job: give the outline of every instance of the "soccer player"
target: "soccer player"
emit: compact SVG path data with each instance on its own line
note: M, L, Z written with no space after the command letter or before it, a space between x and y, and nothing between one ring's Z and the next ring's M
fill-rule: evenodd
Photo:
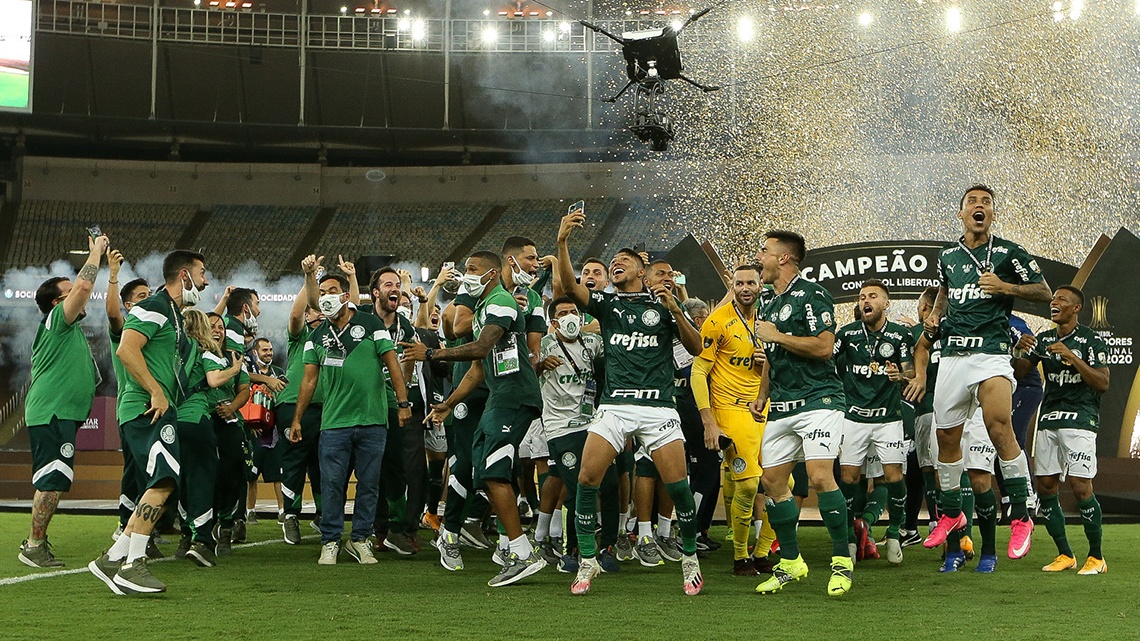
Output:
M1078 323L1078 316L1084 302L1084 295L1077 287L1059 286L1052 299L1049 315L1056 326L1035 339L1025 336L1017 348L1030 351L1015 362L1015 368L1020 374L1039 362L1045 374L1045 388L1035 447L1035 459L1041 505L1047 529L1058 547L1058 556L1042 570L1049 572L1059 572L1076 567L1076 559L1065 535L1065 518L1058 499L1059 485L1063 474L1074 493L1091 551L1078 575L1093 575L1108 572L1101 548L1102 532L1102 510L1092 488L1097 469L1096 441L1101 396L1109 390L1110 374L1106 359L1107 345L1096 332Z
M186 364L192 350L185 332L182 308L196 305L208 283L203 254L184 250L174 250L163 261L164 287L152 296L134 305L127 317L117 354L127 374L126 384L119 405L124 453L128 452L144 475L142 485L145 489L127 526L112 548L88 565L89 570L116 594L165 592L166 586L148 571L146 551L147 544L167 500L176 489L181 467L177 428L177 406L187 395Z
M709 450L720 450L719 438L723 435L732 441L724 449L724 455L729 464L728 473L734 485L733 500L726 506L733 534L734 574L738 576L756 576L762 571L772 571L762 544L755 546L756 558L750 558L747 546L753 519L754 504L762 473L760 452L764 425L755 419L748 408L760 394L763 348L755 334L756 305L761 284L759 269L753 265L741 265L734 270L732 283L733 301L712 311L701 327L703 349L693 362L691 385L704 427L703 446Z
M806 253L803 237L793 232L774 230L769 232L757 256L763 282L772 284L775 295L760 310L755 328L757 338L764 343L766 362L761 392L751 408L754 414L761 415L765 401L770 401L762 448L765 469L762 480L767 498L767 514L779 540L781 560L773 570L773 576L755 589L761 593L776 593L788 583L806 577L809 569L799 553L797 531L799 510L787 485L797 461L805 461L810 486L817 491L820 513L831 537L833 549L827 594L840 597L852 588L853 562L848 549L846 502L835 481L832 469L841 437L844 401L843 389L832 362L835 334L833 299L825 289L800 277L799 266Z
M1015 439L1011 423L1012 395L1015 383L1010 355L1009 317L1016 297L1032 302L1049 302L1053 296L1034 258L1019 245L991 234L995 208L993 190L983 185L970 187L961 198L959 214L965 234L939 254L940 291L933 310L924 320L925 332L942 338L942 351L934 405L939 453L936 467L942 496L940 519L923 546L935 547L947 541L947 557L963 558L958 537L948 535L964 526L966 520L961 509L962 431L966 418L980 405L986 428L995 447L1011 501L1011 535L1007 555L1013 559L1023 558L1030 549L1033 524L1026 510L1029 471L1027 458Z
M917 314L919 321L910 329L915 345L914 361L916 370L915 378L909 382L903 392L905 400L914 407L915 419L915 454L923 479L923 489L932 530L937 520L938 488L934 467L937 442L933 427L933 399L940 357L941 341L924 338L922 321L932 310L938 294L938 287L930 287L925 290L918 300Z
M502 259L492 252L476 252L467 261L462 283L466 293L478 300L473 315L473 342L456 347L432 350L419 343L404 343L403 359L407 361L470 360L474 363L446 401L433 407L427 422L442 422L453 409L482 382L486 382L489 393L473 442L474 486L485 489L508 539L509 553L500 572L487 583L493 588L514 583L541 570L547 563L533 548L521 527L514 486L518 462L517 448L532 421L540 415L542 405L538 381L526 351L526 322L515 299L501 284Z
M284 448L278 441L277 436L271 430L275 427L271 425L255 435L255 441L252 445L252 461L253 465L248 481L246 508L246 520L249 525L257 525L256 505L259 477L273 486L279 517L284 514L284 503L281 488L281 454ZM254 367L249 373L251 380L255 373L264 379L279 381L283 390L287 380L283 369L273 364L274 352L271 341L263 336L254 340L251 346ZM275 408L275 394L268 383L263 383L267 392L262 392L262 388L258 388L258 394L262 393Z
M693 355L700 352L701 336L691 325L668 288L660 283L649 292L643 283L646 267L642 257L630 249L620 249L609 264L614 293L592 292L575 281L571 265L568 242L573 229L582 227L586 217L580 209L563 216L558 233L558 259L559 279L574 302L600 322L605 345L606 367L605 384L598 415L591 425L583 450L576 507L578 514L576 525L582 559L570 592L585 595L600 569L593 540L600 485L606 471L632 435L650 452L667 491L675 504L681 529L683 589L690 596L698 594L704 585L696 550L697 529L694 498L687 482L683 438L679 418L672 401L675 388L673 360L674 336L679 337L686 352Z
M890 297L888 286L879 279L867 279L861 287L858 300L861 319L840 328L836 335L837 370L842 377L846 405L839 459L841 478L840 486L850 511L858 492L866 492L860 485L864 463L870 457L876 457L882 468L882 480L889 502L890 521L886 533L886 553L888 562L898 565L902 562L900 530L905 520L907 492L903 472L906 455L900 383L906 383L915 376L913 357L914 341L908 329L887 319ZM855 528L862 540L853 541L859 548L868 546L868 522L857 522Z
M89 346L78 322L86 316L86 304L90 297L102 258L109 245L108 237L102 235L95 238L88 238L89 254L74 283L65 277L52 277L40 285L35 296L37 306L43 315L32 346L32 368L30 385L25 405L25 416L31 443L34 493L30 534L20 547L18 559L26 565L39 568L64 566L53 557L46 531L63 493L69 491L74 474L73 467L76 435L79 427L88 418L100 378Z

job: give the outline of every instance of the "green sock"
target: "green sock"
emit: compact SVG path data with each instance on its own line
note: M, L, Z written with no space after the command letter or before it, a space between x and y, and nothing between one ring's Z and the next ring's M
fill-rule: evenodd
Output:
M859 490L859 484L853 484L840 481L837 484L845 500L845 505L849 514L856 514L854 507L855 498ZM847 526L848 543L856 543L856 538L854 528L853 520L849 519Z
M1067 538L1064 514L1059 501L1059 494L1041 494L1039 497L1041 514L1044 519L1047 531L1057 545L1058 553L1071 557L1075 557Z
M1102 547L1102 512L1101 507L1096 497L1093 494L1090 498L1077 504L1079 510L1085 533L1090 545L1089 556L1099 559L1103 559Z
M941 492L940 508L943 514L951 518L957 518L955 517L963 512L963 500L964 488L946 490ZM948 552L960 552L960 534L952 532L948 536L946 542Z
M888 539L900 539L900 530L906 519L907 489L905 479L891 483L882 484L889 500L889 522L886 534Z
M966 536L971 536L975 512L975 508L976 498L969 481L964 475L961 491L961 510L966 518L966 524L964 534Z
M678 523L681 536L682 550L685 555L695 555L697 550L696 546L697 528L695 501L687 479L683 478L679 481L665 484L665 490L673 500L678 518Z
M926 500L926 504L930 520L936 520L938 512L938 498L937 478L934 471L923 471L924 488L924 492Z
M1028 479L1024 478L1006 478L1004 482L1006 492L1010 498L1010 519L1024 519L1028 518L1028 513L1026 504L1028 491Z
M847 528L848 518L845 501L842 492L837 489L829 492L818 493L818 504L821 515L831 537L833 548L833 556L839 556L848 557L850 553L848 546ZM781 537L781 547L784 542Z
M996 551L997 499L992 488L984 493L975 495L978 525L981 538L981 555L995 555Z
M596 556L596 541L595 536L596 514L598 510L598 502L599 486L594 486L579 484L576 500L576 530L578 538L579 551L583 558L592 558Z
M800 555L798 544L798 534L797 529L800 512L793 498L789 496L786 500L774 503L769 499L767 503L767 514L771 525L775 532L780 543L779 553L782 559L794 560ZM846 547L846 540L843 545Z
M507 535L507 531L500 518L496 518L496 529L500 535Z
M887 506L889 490L887 484L880 480L875 486L873 490L866 495L867 499L862 514L862 516L866 522L869 530L872 525L878 522Z

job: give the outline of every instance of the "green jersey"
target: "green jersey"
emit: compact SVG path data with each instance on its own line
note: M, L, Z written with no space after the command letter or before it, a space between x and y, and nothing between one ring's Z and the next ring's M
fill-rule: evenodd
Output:
M458 387L463 378L470 369L473 361L455 361L453 365L452 376L453 387ZM461 290L452 304L464 306L474 311L479 300ZM489 391L485 380L469 394L464 400L474 401L487 398ZM461 338L454 340L449 340L446 344L447 348L456 347L471 342L471 338ZM449 420L453 417L449 416Z
M625 404L675 408L674 351L674 337L680 335L674 317L651 292L643 290L638 292L591 292L589 302L585 310L599 321L605 348L605 384L600 403L605 404Z
M206 381L206 372L226 369L225 360L209 352L202 351L199 347L193 345L195 353L187 364L189 393L185 400L177 407L178 420L182 423L197 424L212 413L213 406L209 399L210 389Z
M117 351L121 341L122 334L121 330L117 332L109 328L108 330L112 368L116 379L116 415L121 417L122 413L122 408L123 394L126 387L127 374L121 360L117 355ZM121 424L122 420L120 417L119 421Z
M903 419L901 383L889 381L885 364L893 363L903 370L906 363L913 362L914 340L909 330L901 325L888 321L876 332L869 331L862 321L856 321L839 329L836 334L835 352L837 369L843 380L843 388L846 404L846 416L848 420L860 423L885 423Z
M185 333L183 316L177 304L163 288L148 298L135 304L125 318L124 331L136 331L148 340L141 350L147 369L163 391L168 402L175 407L184 400L188 386L184 364L193 357L193 348ZM150 394L126 372L125 376L126 384L118 405L119 422L124 423L142 415L149 408Z
M301 330L295 335L287 335L287 352L286 375L288 382L286 386L276 397L276 402L280 404L296 404L300 387L304 374L304 352L305 346L314 330L303 324ZM319 380L309 405L320 405L323 401L323 396Z
M1015 302L1012 296L984 293L978 284L981 271L991 271L1005 283L1026 284L1043 282L1043 276L1035 259L1020 245L991 235L989 242L971 250L966 248L962 239L944 249L939 256L938 266L942 286L947 290L948 304L946 315L941 324L942 351L947 355L976 354L1008 354L1011 348L1009 319Z
M933 412L933 401L941 350L941 340L937 339L930 348L928 364L926 370L926 391L921 401L915 407L915 413L919 416ZM924 332L923 324L919 323L910 329L913 341L916 346Z
M476 304L473 319L473 336L477 340L486 326L493 325L503 328L504 333L483 360L484 375L489 391L486 407L516 409L524 406L541 408L542 404L537 377L531 365L526 346L526 322L521 314L516 300L497 282L491 292Z
M387 394L379 393L379 386L383 380L383 355L396 349L388 331L376 316L354 312L344 327L338 329L330 322L324 323L310 335L305 347L304 360L305 365L317 365L320 369L320 382L324 395L321 430L351 427L386 426L388 421Z
M841 410L845 404L842 385L831 359L823 360L799 356L774 343L766 343L765 347L770 371L769 385L770 405L768 421L779 419L808 411L823 409ZM835 330L833 297L824 288L797 275L782 294L775 295L758 309L758 318L775 324L780 332L796 336L817 336Z
M224 347L224 351L235 351L241 354L245 352L245 326L241 321L234 317L227 314L224 318L225 328Z
M219 404L232 402L237 395L239 386L250 384L249 374L243 360L243 366L238 375L232 378L220 387L208 389L206 396L211 409ZM232 366L234 360L232 354L228 353L224 356L220 357L208 352L204 357L205 361L208 365L206 371L224 370Z
M45 315L38 326L31 353L32 367L30 385L25 404L25 418L29 426L49 425L53 417L63 420L84 422L89 416L99 378L89 346L78 321L67 324L63 304L59 303Z
M1058 335L1058 330L1054 328L1039 335L1035 347L1025 356L1035 364L1040 363L1045 374L1044 391L1038 422L1039 429L1051 429L1074 428L1097 432L1099 425L1099 414L1101 395L1087 384L1074 366L1065 364L1059 355L1048 352L1048 346L1059 342L1068 347L1076 357L1084 361L1093 369L1107 368L1107 345L1096 332L1085 326L1078 324L1073 331L1062 337Z
M541 294L533 289L527 288L526 292L528 301L527 309L523 311L527 333L537 333L545 335L548 329L548 325L545 315Z

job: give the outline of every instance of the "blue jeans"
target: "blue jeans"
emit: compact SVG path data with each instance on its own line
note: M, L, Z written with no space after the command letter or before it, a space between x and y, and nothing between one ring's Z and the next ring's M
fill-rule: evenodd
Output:
M344 528L344 515L347 482L350 471L350 461L354 461L357 482L351 536L351 541L364 541L372 532L379 494L379 484L381 465L386 443L387 431L383 425L322 430L320 437L319 453L323 510L320 524L322 544L341 540Z

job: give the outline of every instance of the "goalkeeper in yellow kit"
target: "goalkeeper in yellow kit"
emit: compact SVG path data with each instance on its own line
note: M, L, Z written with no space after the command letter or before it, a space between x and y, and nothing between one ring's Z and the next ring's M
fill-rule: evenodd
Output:
M749 408L761 393L761 375L764 359L763 345L755 336L755 310L762 286L758 268L751 265L736 267L733 275L732 302L713 311L702 326L702 351L692 366L691 387L704 424L705 444L709 449L723 449L727 468L725 483L726 511L733 535L734 559L734 575L755 576L762 572L772 572L767 553L776 535L765 517L755 549L755 558L749 558L747 546L752 523L753 509L762 473L760 457L764 422L753 415Z

